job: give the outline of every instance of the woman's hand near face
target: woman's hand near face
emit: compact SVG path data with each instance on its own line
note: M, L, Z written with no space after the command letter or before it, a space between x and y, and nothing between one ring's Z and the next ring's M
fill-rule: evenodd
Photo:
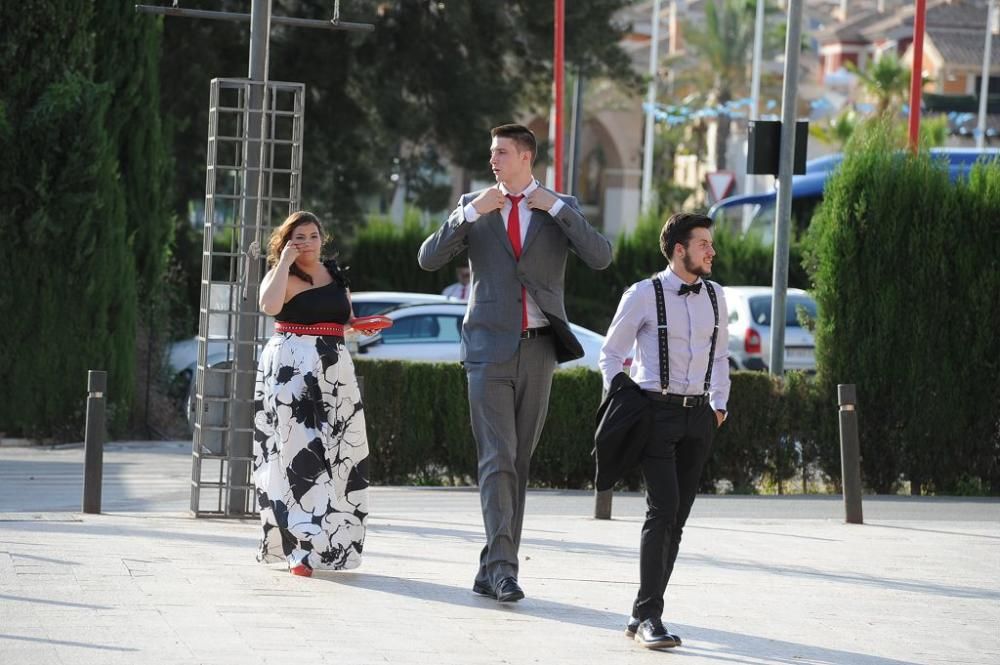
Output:
M279 260L279 264L286 269L290 268L300 254L298 247L293 241L288 241L282 250Z

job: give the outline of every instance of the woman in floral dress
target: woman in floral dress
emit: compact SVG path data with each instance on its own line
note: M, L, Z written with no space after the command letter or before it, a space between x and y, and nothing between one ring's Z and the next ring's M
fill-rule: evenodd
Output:
M343 330L353 318L347 279L335 261L322 259L323 233L319 220L311 213L302 211L291 214L270 238L268 256L269 271L262 281L259 303L262 311L276 317L276 332L262 351L256 376L255 397L255 435L253 475L263 532L258 561L286 561L292 574L310 576L314 570L352 569L361 564L368 511L368 447L363 407L351 357L344 346Z

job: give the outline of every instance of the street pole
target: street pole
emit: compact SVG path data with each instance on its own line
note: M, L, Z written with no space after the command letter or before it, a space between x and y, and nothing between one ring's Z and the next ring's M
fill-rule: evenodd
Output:
M86 423L84 449L84 473L82 511L88 514L100 514L102 498L103 450L106 437L106 402L107 372L102 370L88 370L88 396L86 406Z
M838 384L838 394L843 496L846 522L853 524L863 524L862 489L860 466L860 451L856 407L856 386L852 384Z
M579 185L578 181L579 169L578 163L580 156L580 133L583 111L582 107L584 83L582 68L578 67L575 74L572 111L571 116L571 135L569 149L568 169L569 173L567 185L568 189L567 193L573 196L578 196Z
M782 98L782 122L781 126L777 201L775 219L775 239L772 283L773 291L771 318L770 355L769 371L772 375L782 376L784 371L785 327L785 315L788 275L792 182L795 140L798 73L801 38L802 0L789 0L787 16L787 30Z
M641 204L643 213L651 210L653 206L652 187L652 179L654 143L654 131L655 119L654 108L656 99L660 13L660 0L654 0L653 5L649 67L645 115L644 142L641 193Z
M919 147L920 112L922 92L923 51L925 29L926 9L926 0L916 0L913 34L913 60L911 70L911 83L909 107L909 147L915 153Z
M562 192L564 179L563 162L563 135L564 89L564 76L565 72L564 61L565 15L565 0L555 0L554 70L555 120L554 155L554 187L557 192Z
M751 79L751 92L750 119L757 120L760 116L760 84L762 61L762 54L764 23L766 0L756 0L754 38ZM744 194L755 194L756 177L748 172L745 176ZM744 229L748 225L744 224Z
M252 456L253 435L247 429L247 424L253 422L253 395L255 378L258 307L257 298L260 280L259 271L260 261L250 259L251 245L255 240L259 201L259 179L261 166L261 120L265 112L265 84L268 66L268 48L272 0L253 0L251 10L248 76L250 81L247 107L246 140L244 148L245 179L241 215L243 221L240 238L240 246L244 261L246 291L244 299L238 304L239 312L236 323L233 371L233 416L230 420L229 437L233 460L228 464L229 510L237 514L244 512L248 501L248 489L235 489L249 487L250 462L246 460Z
M987 105L989 90L992 37L994 33L994 25L997 21L997 14L1000 9L997 0L989 0L987 8L987 16L983 63L980 90L980 94L976 135L976 143L977 149L982 150L985 144Z

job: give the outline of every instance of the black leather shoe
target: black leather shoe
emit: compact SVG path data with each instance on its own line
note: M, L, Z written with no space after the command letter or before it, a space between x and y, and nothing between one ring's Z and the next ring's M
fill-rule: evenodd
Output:
M640 623L633 639L644 647L652 649L670 648L678 646L679 642L674 639L667 631L659 618L649 618Z
M472 590L475 594L489 598L496 599L496 593L488 586L476 580L473 585Z
M518 584L516 579L512 577L507 577L498 582L495 589L495 596L498 602L515 602L524 598L524 592Z
M634 638L641 622L637 617L631 616L628 621L625 630L625 636L630 639ZM682 646L682 640L678 635L670 633L667 631L669 636L676 642L676 646ZM665 630L666 626L664 626Z

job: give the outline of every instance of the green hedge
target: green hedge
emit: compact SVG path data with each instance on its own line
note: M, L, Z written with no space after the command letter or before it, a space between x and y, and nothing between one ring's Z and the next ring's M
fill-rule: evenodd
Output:
M356 360L357 372L363 377L365 408L371 451L373 483L472 484L476 477L476 450L470 427L465 372L457 363L437 364ZM821 399L812 382L793 374L782 383L762 373L735 372L730 403L730 418L716 436L715 451L705 473L704 491L715 491L727 481L734 491L783 490L788 480L806 468L808 477L839 478L839 454L836 441L836 396ZM531 481L536 487L585 488L592 486L594 467L592 455L594 418L600 399L601 381L598 372L580 368L555 373L547 421L532 463ZM638 488L638 477L635 473L623 485Z
M436 230L437 224L423 224L417 213L411 209L407 213L403 226L397 226L387 219L373 218L358 232L346 262L350 267L350 275L353 291L402 291L439 294L447 286L456 281L455 268L468 258L464 254L455 260L446 268L432 272L421 270L417 263L418 250L425 238Z
M812 224L815 293L821 314L816 331L820 385L829 393L840 383L857 384L860 437L865 482L879 492L894 492L907 480L914 492L1000 494L997 462L1000 457L1000 356L996 339L1000 315L1000 160L978 166L967 180L950 183L947 166L923 152L915 156L895 145L888 131L877 128L860 137L828 184L825 199Z

